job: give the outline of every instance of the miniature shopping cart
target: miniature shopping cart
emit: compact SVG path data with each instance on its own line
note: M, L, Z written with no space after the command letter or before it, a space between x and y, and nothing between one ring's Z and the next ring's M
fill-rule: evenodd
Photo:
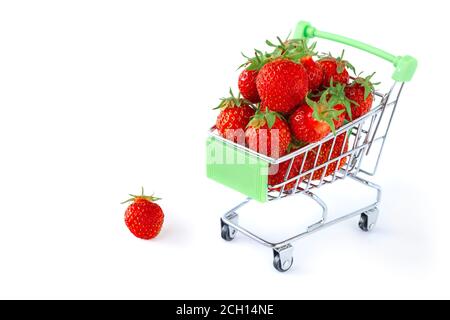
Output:
M276 159L258 153L244 146L225 139L218 134L215 127L211 128L207 142L207 177L229 187L247 196L245 200L227 212L221 219L221 235L224 240L232 241L237 233L241 233L273 250L273 264L278 271L284 272L290 269L293 263L293 242L327 227L356 216L360 216L359 227L364 231L371 231L377 222L381 193L381 187L364 179L362 175L371 176L375 175L390 126L404 83L411 80L417 67L417 62L412 56L396 56L376 48L348 38L318 30L306 22L298 22L293 39L310 39L315 37L334 41L360 49L390 62L395 68L392 78L395 82L387 93L374 92L374 107L364 116L346 124L317 143L310 144L283 157ZM308 227L303 232L283 241L275 243L266 240L238 224L238 210L253 200L265 202L278 200L295 195L303 195L314 200L322 209L320 221ZM375 201L362 208L330 221L327 218L327 204L312 191L323 186L346 178L350 178L367 187L375 189L377 193ZM283 182L277 185L268 185L268 174L270 166L278 165L289 160L289 165ZM328 161L324 163L317 162L323 144L331 144L333 149L338 137L346 136L340 153L329 152ZM297 157L302 157L302 166L298 175L292 176L290 172ZM310 152L316 153L313 169L305 168L305 160ZM366 163L368 155L375 160ZM334 168L330 174L328 167ZM316 172L321 172L318 178ZM343 165L336 165L337 161Z

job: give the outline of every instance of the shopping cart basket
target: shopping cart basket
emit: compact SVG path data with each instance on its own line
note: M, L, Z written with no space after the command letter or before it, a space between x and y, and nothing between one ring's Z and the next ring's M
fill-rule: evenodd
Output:
M227 212L221 219L221 235L224 240L231 241L238 232L243 234L273 250L273 264L278 271L284 272L290 269L293 263L293 242L327 227L356 216L360 216L359 227L364 231L372 230L377 221L381 196L381 187L363 178L362 174L372 176L376 173L380 158L397 104L405 82L411 81L417 67L417 62L412 56L397 56L355 40L330 33L320 31L306 22L298 22L293 39L310 39L315 37L334 41L360 49L379 57L393 64L395 70L392 76L394 83L387 93L374 92L374 107L367 114L343 126L320 141L306 146L287 155L277 159L260 154L244 146L225 139L218 134L215 127L211 128L207 142L207 177L227 186L247 196L245 200ZM279 200L293 195L303 195L312 199L322 208L321 220L308 227L303 232L283 241L275 243L266 240L238 224L238 210L253 200L263 202ZM348 177L365 186L376 190L377 194L375 201L362 208L330 221L327 218L327 204L312 191L326 185ZM282 183L275 185L268 185L268 173L271 166L275 166L285 162L289 164ZM329 151L328 162L318 161L320 150L325 144L333 150L337 146L342 149L337 153ZM294 162L300 158L301 166L298 174L291 175ZM305 163L312 153L315 157L312 168L306 168ZM366 167L365 160L369 155L375 159Z

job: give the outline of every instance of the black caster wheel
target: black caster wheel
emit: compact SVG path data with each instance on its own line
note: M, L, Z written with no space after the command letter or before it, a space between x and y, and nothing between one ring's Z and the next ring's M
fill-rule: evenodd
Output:
M235 237L237 232L236 230L228 225L223 223L221 229L221 237L226 241L230 241L234 240Z
M273 265L276 270L280 272L285 272L289 270L292 266L293 264L292 247L291 245L287 245L286 247L280 250L276 249L275 248L273 252L274 256Z
M359 223L359 227L362 231L367 232L372 231L376 224L378 216L378 210L379 209L375 208L367 212L361 214L360 220Z
M369 231L368 222L368 216L363 213L360 218L359 225L359 227L362 231L367 232Z

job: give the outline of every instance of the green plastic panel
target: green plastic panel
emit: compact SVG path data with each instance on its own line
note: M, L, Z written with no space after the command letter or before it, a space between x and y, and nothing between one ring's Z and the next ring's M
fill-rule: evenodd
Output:
M207 177L247 196L259 202L267 202L268 174L268 163L247 152L237 149L237 148L217 139L210 137L207 141Z

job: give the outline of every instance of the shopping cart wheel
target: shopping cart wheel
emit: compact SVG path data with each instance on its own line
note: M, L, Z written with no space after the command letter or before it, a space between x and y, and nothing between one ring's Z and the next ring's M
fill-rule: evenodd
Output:
M375 226L378 218L378 214L379 212L377 208L374 208L370 210L361 214L359 225L360 229L366 232L368 232L372 230Z
M221 237L226 241L231 241L234 239L237 232L236 230L228 225L222 221L221 220L222 225L221 230Z
M292 257L293 247L289 244L279 248L274 248L273 252L274 256L273 264L275 269L280 272L285 272L289 270L292 266L293 264L293 255Z

